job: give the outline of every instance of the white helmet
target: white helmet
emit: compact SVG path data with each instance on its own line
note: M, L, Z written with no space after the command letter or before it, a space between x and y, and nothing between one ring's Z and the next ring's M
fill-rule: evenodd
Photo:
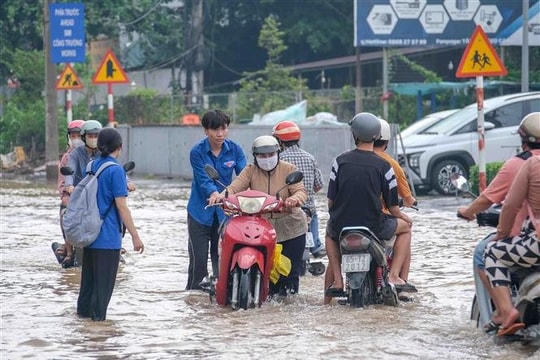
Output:
M518 132L524 142L533 143L540 143L540 112L534 112L525 116L522 120L518 129Z
M379 118L379 120L381 124L381 130L380 139L378 140L389 141L391 138L391 129L389 123L385 120L381 118Z
M252 147L252 154L266 154L280 151L279 150L279 145L277 140L274 136L266 135L257 137L253 142Z

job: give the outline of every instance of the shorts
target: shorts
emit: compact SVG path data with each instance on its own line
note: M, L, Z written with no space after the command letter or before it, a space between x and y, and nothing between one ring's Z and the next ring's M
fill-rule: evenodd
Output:
M397 227L397 218L391 215L383 214L383 220L382 227L378 233L374 232L379 239L380 240L390 240L394 235L396 231ZM332 240L337 242L339 239L339 232L341 231L336 231L332 226L331 218L327 223L326 231L326 235L329 236Z

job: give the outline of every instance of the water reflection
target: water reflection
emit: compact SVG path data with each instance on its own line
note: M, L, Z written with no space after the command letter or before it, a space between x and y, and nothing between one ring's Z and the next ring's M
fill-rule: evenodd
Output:
M488 230L455 218L456 207L470 200L453 198L421 198L419 212L409 212L414 219L413 260L410 279L420 288L415 301L396 308L377 306L362 310L337 305L322 307L323 277L304 276L301 280L300 294L294 299L264 304L260 309L234 312L211 303L205 294L183 291L187 278L187 233L185 209L189 192L189 184L170 180L154 180L136 179L138 189L128 200L145 246L145 253L141 255L128 252L125 265L120 268L116 286L108 312L108 320L99 324L75 315L80 269L61 269L54 259L49 244L60 239L57 195L53 187L49 185L4 181L1 185L2 358L54 358L207 359L298 358L385 359L539 359L540 352L535 349L516 345L497 346L468 320L473 288L471 273L471 255L476 241L484 236ZM326 222L328 213L320 212L321 230ZM320 210L325 208L325 199L322 195L317 199ZM123 246L131 250L129 239Z

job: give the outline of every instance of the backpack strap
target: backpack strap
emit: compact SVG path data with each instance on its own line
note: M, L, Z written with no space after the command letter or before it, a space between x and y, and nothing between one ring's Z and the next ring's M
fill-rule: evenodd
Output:
M524 151L520 153L515 156L518 157L524 160L526 160L532 156L532 153L529 151Z
M115 162L111 161L106 161L108 162L103 163L98 169L95 174L96 178L98 178L103 171L107 168L114 165L119 165ZM105 219L110 211L114 204L114 200L113 200L107 209L102 219ZM92 161L87 165L91 166L91 162L92 164L94 162ZM121 230L121 221L119 225L119 226Z

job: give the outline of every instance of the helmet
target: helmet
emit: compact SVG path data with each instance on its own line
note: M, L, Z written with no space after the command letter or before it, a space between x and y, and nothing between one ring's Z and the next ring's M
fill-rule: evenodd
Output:
M95 120L89 120L84 123L84 124L81 129L81 135L90 134L97 134L101 131L102 127L101 123Z
M380 138L381 128L381 123L378 118L374 115L366 112L362 112L355 115L349 122L354 139L357 140L357 139L364 142L372 142Z
M67 130L68 134L72 132L81 132L83 126L85 122L84 120L72 120L68 125Z
M389 141L391 138L391 131L389 123L385 120L381 118L379 118L380 123L381 125L380 138L379 140L385 141Z
M518 132L524 142L531 143L540 143L540 112L534 112L525 116L522 120L518 129Z
M281 141L296 141L300 140L301 136L301 132L297 124L291 121L281 121L274 126L272 131L272 135L273 135Z
M113 152L117 149L122 145L122 138L120 134L117 129L110 127L100 130L98 137L97 147L101 153L105 153L109 154Z
M279 150L279 145L277 140L274 136L264 135L256 138L253 142L252 146L252 150L253 154L266 154L276 152Z

